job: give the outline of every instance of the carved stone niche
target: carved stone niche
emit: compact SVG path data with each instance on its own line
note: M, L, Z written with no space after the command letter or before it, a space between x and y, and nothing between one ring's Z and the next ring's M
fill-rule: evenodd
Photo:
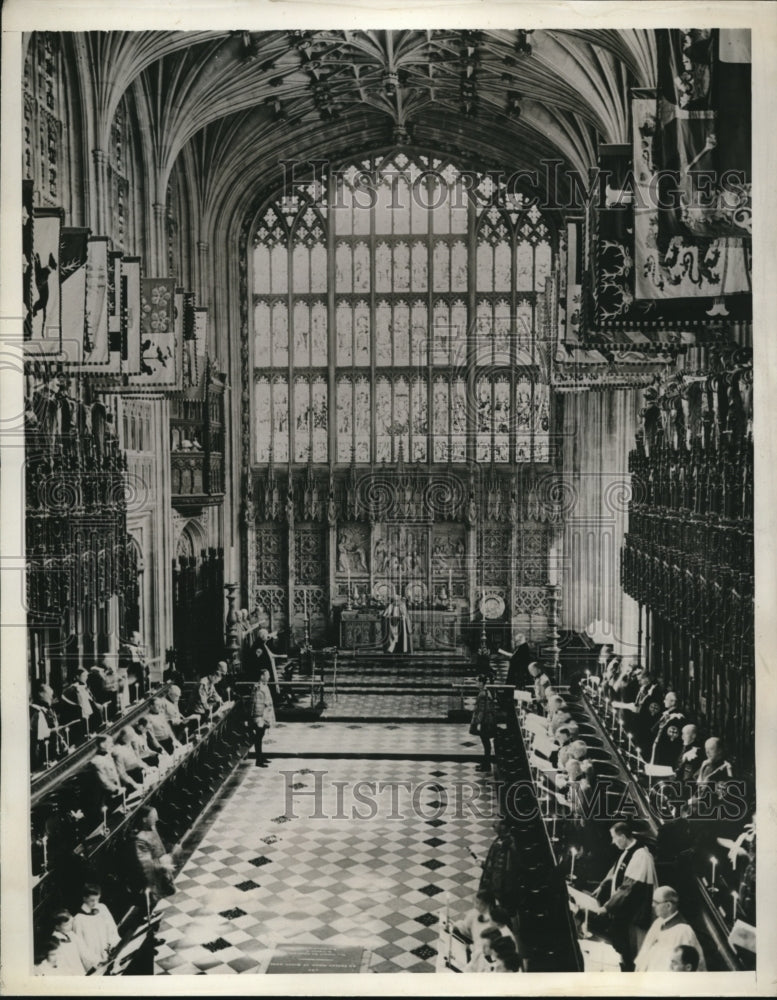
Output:
M337 545L336 568L338 576L342 576L350 574L352 578L368 577L370 573L370 529L368 525L356 522L339 525L337 531Z
M300 524L295 527L294 539L295 543L294 552L295 577L297 584L324 584L326 576L326 529L320 524Z
M463 576L466 572L466 552L465 529L464 525L438 522L433 525L431 560L431 568L433 577L446 578L451 574L454 579Z

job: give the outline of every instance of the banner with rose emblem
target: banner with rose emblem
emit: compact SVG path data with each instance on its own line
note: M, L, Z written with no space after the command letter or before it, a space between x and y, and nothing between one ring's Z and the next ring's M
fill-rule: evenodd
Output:
M179 351L175 310L175 278L145 278L141 280L140 321L140 345L141 349L140 374L130 375L127 382L131 386L177 387L180 374Z

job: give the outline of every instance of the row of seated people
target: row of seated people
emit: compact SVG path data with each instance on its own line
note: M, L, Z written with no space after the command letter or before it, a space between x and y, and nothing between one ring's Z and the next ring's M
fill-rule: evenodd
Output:
M57 909L35 929L35 974L48 976L106 974L115 958L121 941L117 920L122 914L113 912L101 899L101 888L97 883L86 882L79 894L81 906L74 914L66 908ZM158 815L154 806L144 806L134 819L132 832L127 839L127 850L121 859L123 871L139 904L139 909L149 916L157 901L174 893L175 852L168 851L157 829ZM149 933L154 934L148 921Z
M57 699L52 687L44 682L36 683L30 701L30 735L31 765L33 772L42 769L83 743L101 728L119 717L146 694L147 687L138 676L130 674L126 665L107 665L77 668L71 683L65 686Z
M51 940L57 914L78 912L83 884L102 884L104 901L122 930L121 954L101 956L101 965L110 960L110 970L96 970L99 975L114 975L126 971L117 964L129 960L137 966L131 939L147 936L158 917L151 915L157 900L173 892L173 853L165 848L156 827L158 809L160 830L169 844L180 842L242 755L249 741L245 712L226 702L223 711L198 717L196 721L213 721L183 749L176 748L175 739L183 740L187 733L174 722L175 712L166 720L173 732L173 738L157 722L159 754L151 752L142 723L122 727L119 744L106 743L95 757L101 774L124 775L143 783L143 796L105 814L97 830L82 809L85 799L78 794L82 786L68 779L59 783L33 807L32 872L45 876L34 883L35 938L41 961ZM141 952L142 974L150 974L151 953L145 945ZM80 775L98 781L96 768L89 761ZM134 768L122 756L128 748L139 756ZM51 966L60 964L55 957L42 971L51 973ZM104 791L115 801L115 785ZM191 725L194 721L181 717L181 725Z
M224 702L214 687L209 693L198 688L190 706L194 711L185 712L181 707L182 691L177 685L170 685L164 696L155 697L149 702L146 713L111 735L104 733L95 737L95 753L76 774L61 786L55 794L56 800L67 801L67 809L60 813L79 840L109 814L141 795L167 771L183 748L203 722L212 718L214 712L230 703ZM41 874L47 867L40 841L46 836L47 849L51 851L48 841L52 839L44 829L37 840L33 837L34 871Z
M728 758L721 739L713 734L702 740L699 726L682 707L674 690L661 691L661 682L638 666L626 668L612 666L611 671L600 684L590 678L583 683L608 724L608 720L621 746L621 756L635 779L649 788L661 823L658 846L662 856L686 860L705 881L713 894L720 890L735 897L734 913L747 924L755 925L755 819L751 785L739 776L735 767ZM632 694L635 675L641 692L649 691L648 700L657 691L663 695L662 711L652 710L657 719L652 728L652 742L647 753L631 753L635 730L634 704L623 701L621 678L628 676Z
M662 897L672 898L676 904L679 896L671 886L662 887L656 897L657 878L653 853L648 837L636 837L631 823L616 818L622 803L596 794L602 782L607 792L618 786L615 771L590 728L585 726L585 715L570 697L568 701L545 682L548 676L532 671L535 676L533 712L523 717L523 729L532 743L532 764L544 755L551 769L537 768L539 798L554 803L553 814L561 817L562 837L570 857L570 880L586 889L584 908L579 913L582 937L592 932L617 950L622 971L670 969L671 949L663 947L643 952L643 947L667 922L667 932L677 925L684 940L671 940L672 945L692 945L700 956L696 966L704 969L704 958L694 932L684 920L670 911L671 921L664 921Z
M694 778L703 763L702 747L693 715L683 708L675 691L665 688L657 677L640 664L622 663L618 657L611 657L600 678L592 678L588 683L598 687L599 697L617 713L616 718L640 753L644 761L662 767L680 767L677 760L682 757L682 769ZM719 768L722 779L733 778L731 763L720 759Z
M680 707L676 693L669 689L663 696L663 703L650 702L654 707L649 714L656 717L647 731L648 753L624 751L627 763L636 761L638 768L647 765L648 773L659 773L662 778L676 778L673 790L680 796L674 813L698 813L702 799L723 799L727 788L739 788L732 765L726 758L722 741L713 734L702 742L698 727ZM589 792L596 779L596 763L584 739L580 739L580 727L575 717L579 709L554 691L546 674L532 663L534 678L534 704L540 707L545 718L548 738L557 746L549 749L546 754L553 766L570 771L572 780L583 780L582 788ZM622 737L627 736L629 749L633 746L635 732L639 731L639 716L626 707L612 708L613 702L600 687L595 690L599 705L614 712L613 718ZM657 682L637 665L632 671L641 690L658 688ZM634 704L617 700L615 706Z
M613 833L612 821L624 807L630 790L619 778L617 768L591 726L587 715L571 692L568 699L554 691L544 673L533 670L535 676L533 714L524 717L524 724L533 740L533 756L543 793L562 812L567 843L577 865L577 877L596 887L600 893L615 890L614 883L608 891L601 877L611 843L625 850L634 846ZM701 802L720 801L731 773L718 739L710 738L705 745L706 760L694 761L701 751L696 743L696 753L681 752L676 759L679 780L677 784L681 800L686 803L686 815L699 818ZM631 968L636 957L639 932L646 930L651 905L644 901L628 941L623 938L624 921L620 916L605 936L612 939L622 957L622 968ZM688 847L692 854L698 854L700 845L707 847L722 831L720 817L713 813L712 822L686 824L694 836ZM655 885L654 868L647 859L648 849L643 844L641 880ZM677 838L670 832L674 823L669 815L669 837L664 837L664 852L670 856L677 848ZM672 698L662 714L668 719L676 709L676 702ZM662 850L663 826L659 831L658 850ZM693 734L686 729L686 739Z
M147 695L148 687L137 682L121 663L117 668L110 666L77 669L72 683L66 686L57 700L51 686L43 682L36 684L30 701L31 763L33 773L49 766L119 719L131 707ZM217 709L229 696L228 664L222 661L205 673L188 700L187 712L191 715L204 715ZM176 701L180 700L183 681L178 674L171 674L172 688L177 692Z

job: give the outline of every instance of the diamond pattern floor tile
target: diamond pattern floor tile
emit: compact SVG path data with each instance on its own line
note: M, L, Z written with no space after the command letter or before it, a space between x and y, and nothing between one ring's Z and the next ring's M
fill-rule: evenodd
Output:
M304 723L281 724L264 740L271 762L267 769L241 767L176 881L177 893L160 904L162 919L160 934L166 941L156 960L160 974L263 974L272 955L290 944L364 949L370 972L435 972L441 919L448 910L454 919L469 907L481 873L470 852L483 859L492 840L495 808L488 782L475 810L460 807L457 795L476 779L477 756L466 752L466 726L404 723L396 727L367 723L354 730L335 722L315 728ZM359 800L355 790L358 782L371 805ZM408 754L403 759L383 758L381 754ZM368 752L376 757L335 756ZM283 753L304 755L297 759L273 755Z

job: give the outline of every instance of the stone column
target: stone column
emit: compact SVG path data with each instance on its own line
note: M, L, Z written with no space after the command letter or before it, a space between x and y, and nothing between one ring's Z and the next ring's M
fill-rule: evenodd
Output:
M153 202L153 256L155 264L156 277L166 277L168 268L166 221L166 208L164 203Z
M111 227L109 221L109 196L107 175L108 159L106 153L100 149L93 149L92 154L94 165L94 201L92 218L96 220L96 232L111 234Z

